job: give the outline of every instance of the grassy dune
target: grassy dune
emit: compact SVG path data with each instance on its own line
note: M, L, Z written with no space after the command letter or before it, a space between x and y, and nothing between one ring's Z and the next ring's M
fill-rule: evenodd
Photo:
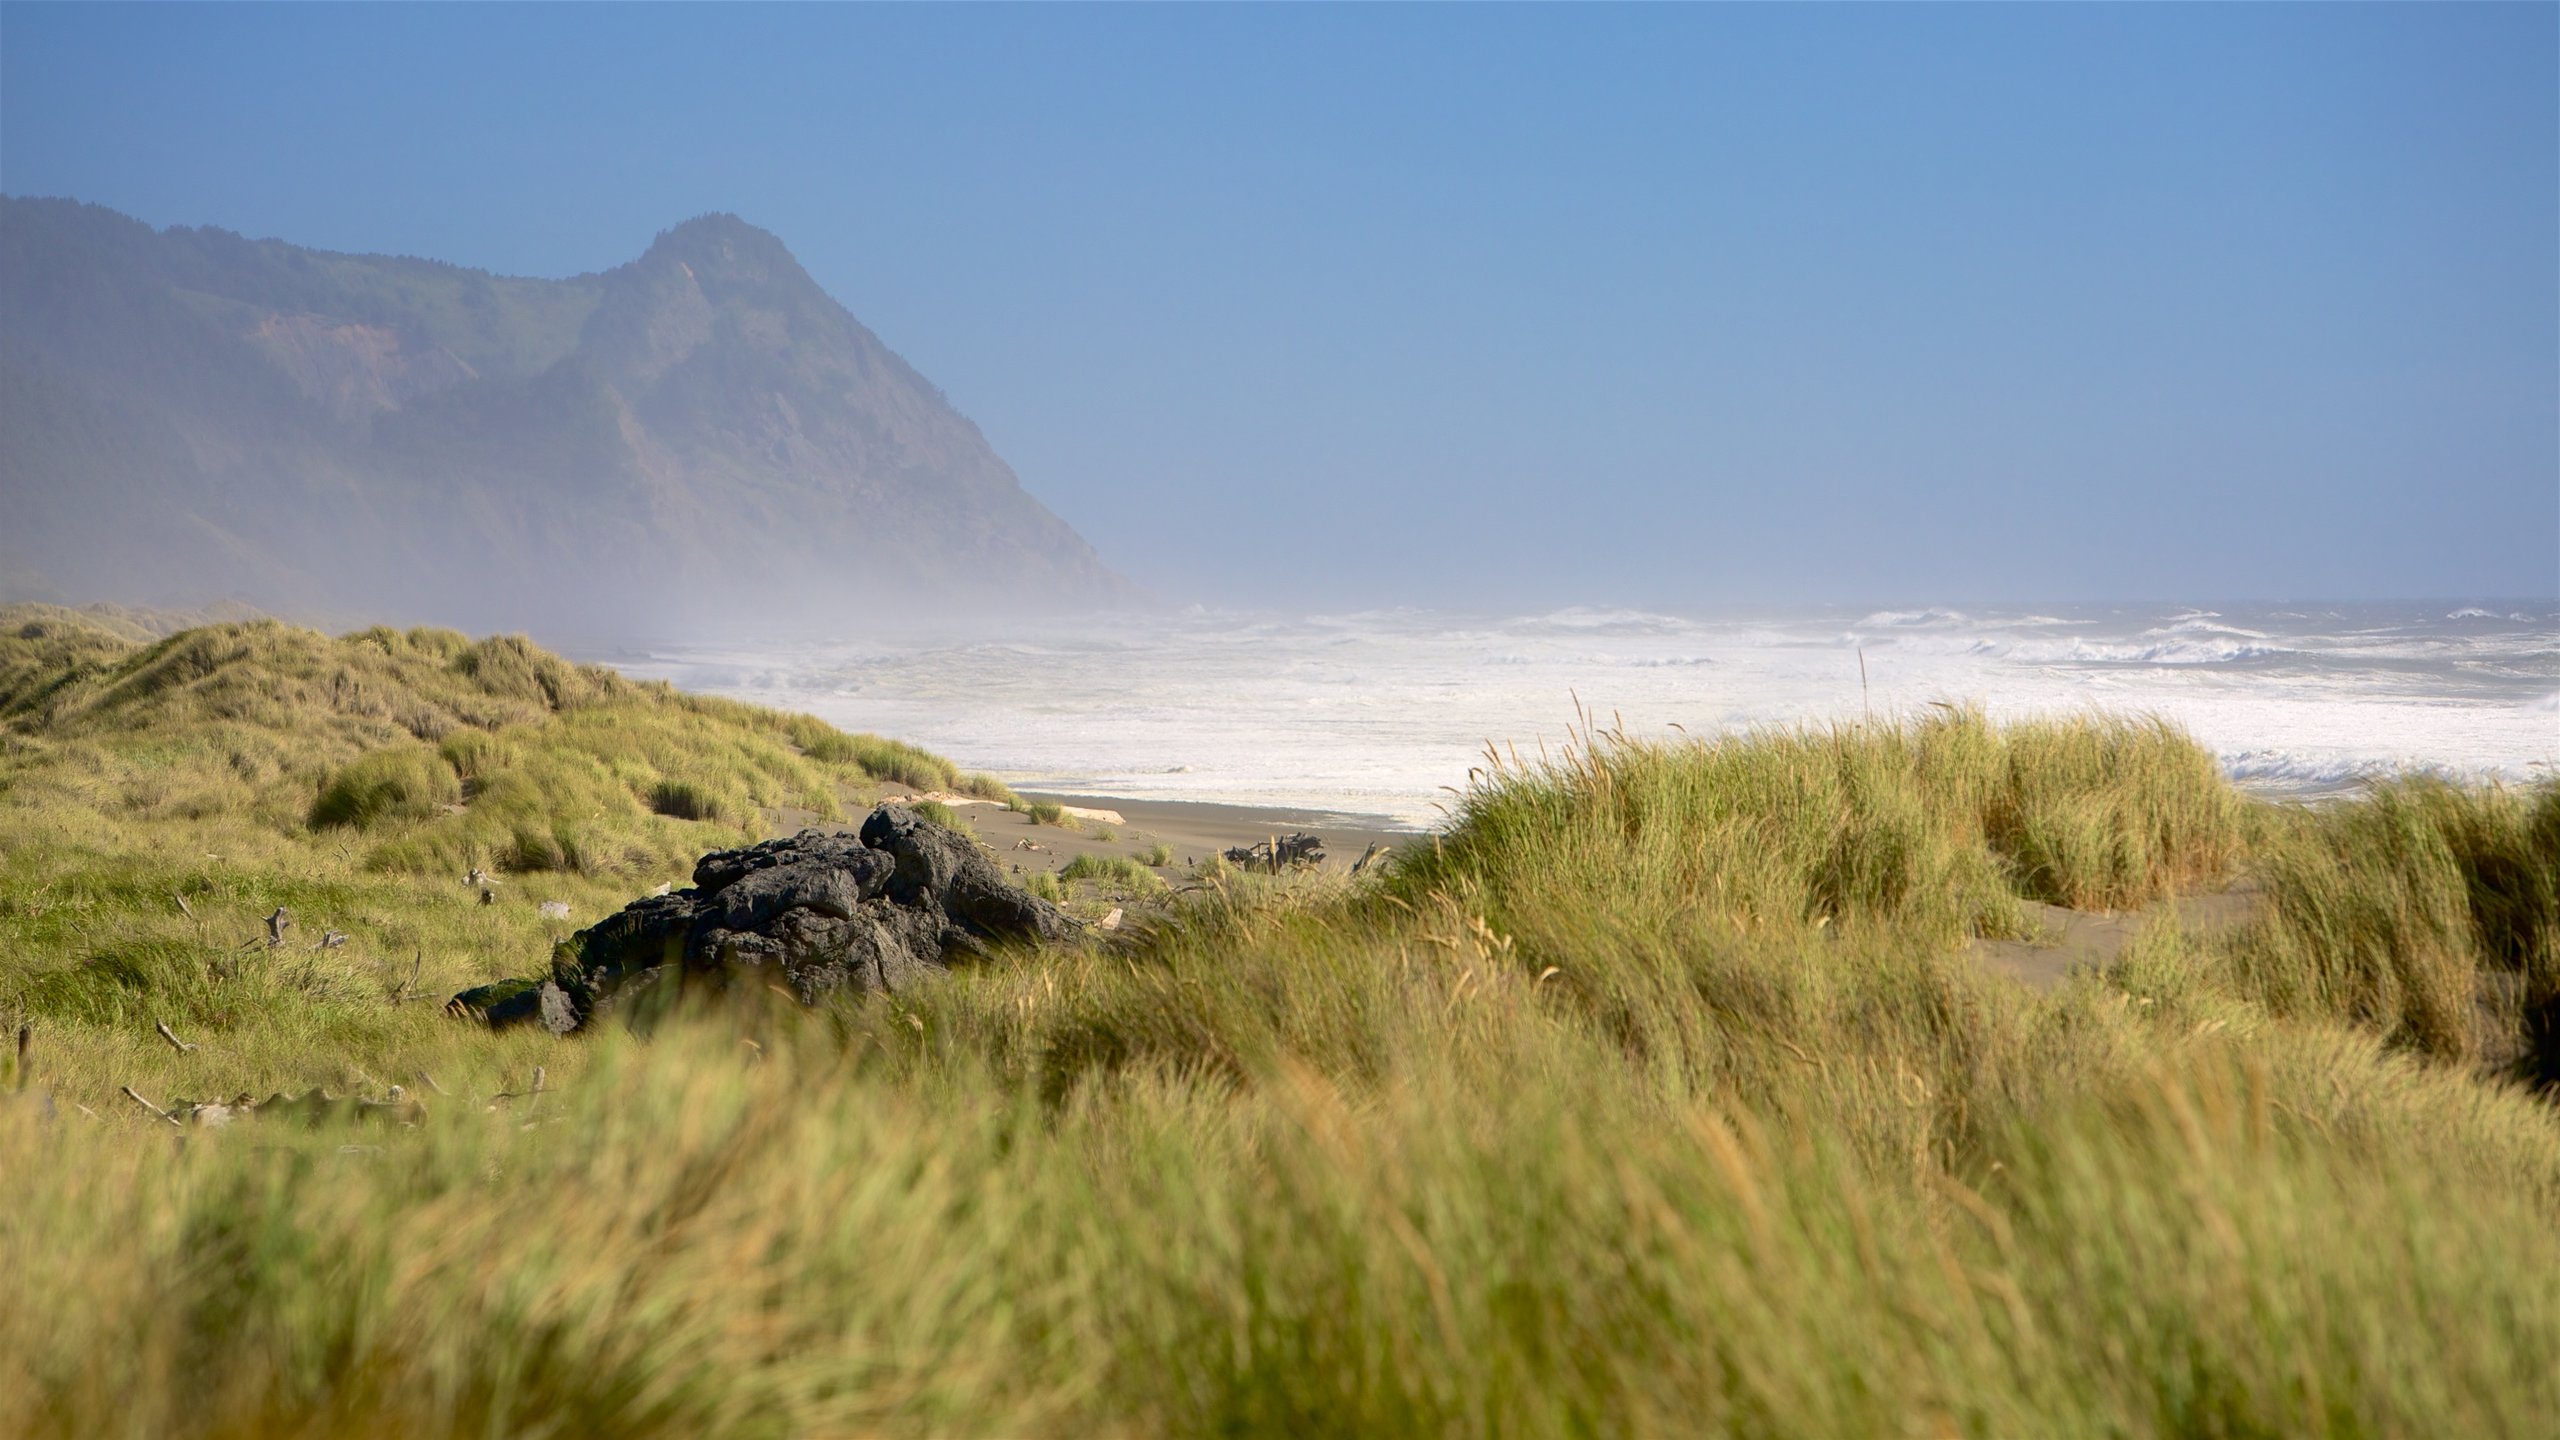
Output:
M2246 803L2176 731L2091 718L2000 728L1971 713L1665 747L1600 736L1550 765L1491 767L1442 836L1368 883L1230 877L1093 948L1003 957L921 993L814 1012L740 1004L639 1039L488 1036L387 996L410 948L432 948L435 986L536 968L548 938L528 888L600 909L751 824L658 814L661 786L805 806L832 773L810 724L576 671L509 643L377 634L336 640L254 627L220 632L231 659L152 687L194 640L76 656L41 708L11 702L0 835L0 1004L36 1025L35 1082L65 1113L0 1105L10 1224L0 1227L0 1432L96 1434L977 1434L2538 1435L2560 1404L2560 1116L2534 1088L2560 1056L2560 788L2481 792L2412 779L2315 811ZM332 1073L423 1093L415 1128L277 1125L179 1135L114 1092L205 1097ZM2162 909L2111 969L2041 995L1982 971L1965 944L2026 929L2032 901ZM336 951L233 950L276 902L360 936ZM2173 898L2243 881L2265 895L2257 921L2210 937L2181 928ZM333 664L393 676L447 728L374 679L382 713L351 714ZM473 853L508 870L492 907L442 872ZM164 1014L200 1049L182 1055L149 1031Z
M36 1022L49 1081L94 1107L120 1084L195 1097L359 1084L361 1075L414 1087L419 1055L466 1068L514 1051L484 1040L459 1048L436 1003L459 988L538 968L552 942L660 883L684 883L700 852L759 838L777 809L839 819L839 789L872 779L948 789L962 780L948 762L908 745L567 663L513 636L472 642L450 631L375 629L335 638L265 620L210 626L139 640L79 611L0 609L0 1014ZM151 1027L220 1037L195 1056L162 1046ZM293 924L281 949L250 945L278 906ZM466 874L490 874L488 905ZM543 902L570 906L566 922L542 914ZM332 931L346 943L313 950Z

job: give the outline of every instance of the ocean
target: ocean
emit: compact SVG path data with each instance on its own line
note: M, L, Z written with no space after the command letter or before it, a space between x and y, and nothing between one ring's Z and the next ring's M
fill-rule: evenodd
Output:
M844 728L899 736L1029 788L1121 797L1215 801L1387 818L1409 828L1438 824L1490 744L1527 760L1564 742L1583 716L1638 737L1917 714L1935 703L1979 704L1995 718L2101 710L2162 715L2191 731L2245 788L2310 797L2349 791L2367 776L2420 767L2471 780L2535 778L2560 762L2560 609L2548 604L2339 606L2099 607L1823 612L1722 619L1607 608L1508 616L1411 609L1291 616L1203 610L1094 622L1025 624L1002 633L819 641L780 646L664 645L611 658L626 673L818 715Z

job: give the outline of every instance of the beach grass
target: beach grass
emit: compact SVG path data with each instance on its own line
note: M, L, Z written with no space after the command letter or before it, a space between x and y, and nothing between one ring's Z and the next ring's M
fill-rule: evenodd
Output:
M0 611L0 819L0 1016L33 1022L56 1076L113 1099L119 1082L208 1096L217 1072L158 1042L155 1021L222 1032L222 1092L358 1085L357 1072L403 1080L410 1046L444 1064L453 1037L436 1004L456 990L518 973L566 934L660 883L684 884L702 851L757 839L780 806L835 819L844 786L882 779L926 752L789 716L571 665L516 638L472 642L453 632L371 630L336 638L263 620L129 639L74 612L28 608ZM266 916L285 910L283 944L269 947Z
M1050 826L1074 831L1083 829L1079 818L1067 812L1063 805L1053 802L1026 802L1022 811L1033 824Z
M925 799L910 803L909 807L918 817L949 827L959 827L962 823L959 814L949 805L939 800Z
M1061 882L1087 881L1116 894L1141 894L1161 889L1163 881L1139 858L1117 855L1083 854L1072 858L1055 873Z
M2277 1013L2351 1023L2380 1032L2395 1044L2449 1061L2504 1063L2539 1084L2560 1083L2560 784L2547 782L2531 790L2459 786L2422 774L2376 784L2356 803L2281 814L2256 850L2256 867L2271 900L2270 914L2226 949L2220 981Z
M806 1010L759 993L636 1035L489 1034L404 994L538 968L553 936L529 888L591 919L749 826L661 814L655 786L684 782L789 797L859 764L813 757L800 721L560 667L555 706L529 646L455 680L468 641L414 642L417 703L526 706L442 732L303 713L315 754L186 691L269 696L304 658L379 641L263 638L263 649L155 691L168 719L104 723L97 706L12 710L0 753L0 1009L32 1023L30 1063L0 1084L1 1233L0 1432L34 1434L928 1434L2541 1435L2560 1408L2560 1116L2529 1082L2550 1051L2558 787L2471 790L2413 778L2320 808L2247 802L2171 727L2102 716L1997 724L1970 710L1662 745L1601 732L1543 763L1491 758L1443 832L1372 875L1211 873L1105 943L999 954L920 990ZM628 812L520 811L603 838L557 869L505 850L493 902L395 846L456 831L537 763L624 791ZM2039 902L2150 916L2114 964L2040 993L1988 972L1973 942L2028 933ZM174 1128L139 1106L323 1083L424 1102L418 1122ZM0 662L0 692L105 697L157 662L72 637L68 684ZM2191 931L2177 902L2239 883L2263 897L2249 924ZM466 799L420 808L406 746L441 756ZM391 796L318 825L317 801L348 773L347 794ZM282 904L301 920L292 945L265 947L258 918ZM357 938L303 949L322 924Z

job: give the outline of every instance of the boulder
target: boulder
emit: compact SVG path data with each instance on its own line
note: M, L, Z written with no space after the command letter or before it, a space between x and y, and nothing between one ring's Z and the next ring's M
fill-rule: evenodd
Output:
M631 997L672 979L718 988L740 983L772 985L809 1004L832 992L900 991L986 951L989 944L1056 941L1072 937L1080 928L1053 905L1014 886L969 836L897 806L883 805L866 819L857 834L815 831L704 856L695 867L693 888L641 898L558 946L548 981L507 982L458 995L448 1008L496 1026L537 1022L559 1034L578 1030Z

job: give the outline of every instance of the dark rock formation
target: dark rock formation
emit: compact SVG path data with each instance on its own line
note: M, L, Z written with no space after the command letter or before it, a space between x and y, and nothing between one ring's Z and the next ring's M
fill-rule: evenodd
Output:
M716 987L757 979L786 989L806 1004L832 991L897 991L983 951L989 942L1064 940L1078 929L1058 908L1013 886L967 836L896 806L882 806L866 819L858 836L816 831L704 856L694 869L694 888L642 898L562 944L547 982L510 981L458 994L447 1008L497 1026L536 1021L558 1034L584 1027L623 997L675 977Z

